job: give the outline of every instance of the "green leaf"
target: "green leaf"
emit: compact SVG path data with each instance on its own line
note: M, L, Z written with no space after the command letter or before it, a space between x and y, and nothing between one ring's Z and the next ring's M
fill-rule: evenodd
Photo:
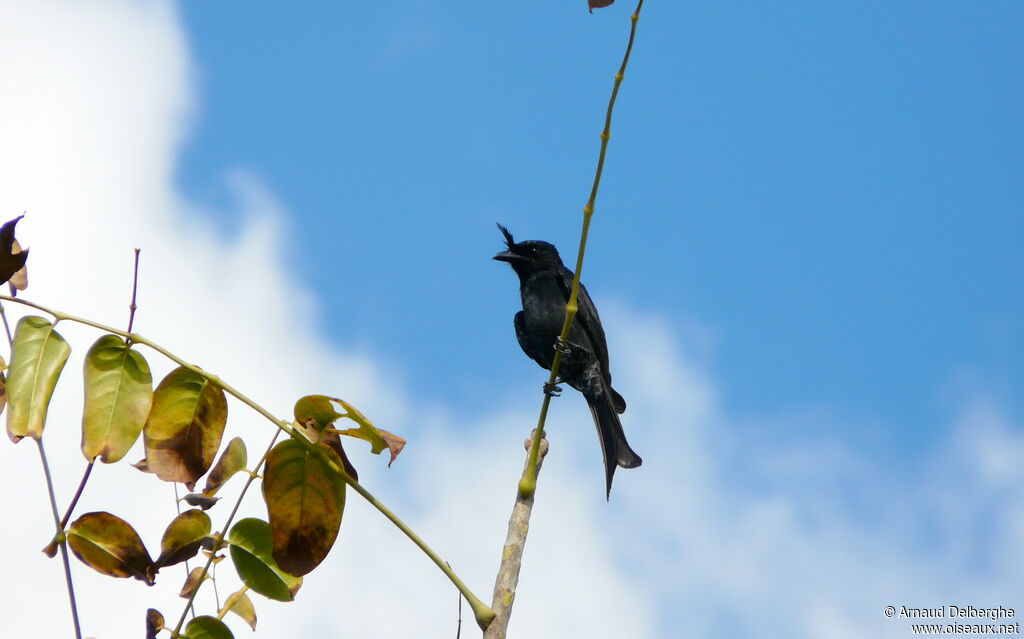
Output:
M163 629L165 625L165 620L162 614L156 609L151 608L147 610L146 617L146 639L156 639L159 631Z
M256 629L257 621L257 617L253 603L243 588L230 595L227 599L225 605L232 612L236 614L244 620L254 632Z
M197 509L190 509L180 514L168 525L161 539L161 554L154 563L154 570L188 560L197 554L204 539L210 534L212 527L210 518L204 511Z
M282 569L292 575L301 576L311 571L326 557L338 534L345 502L345 484L343 474L333 467L342 468L342 463L335 452L323 444L304 444L294 438L279 443L267 456L262 487L264 499L267 504L273 543L273 557Z
M12 349L12 358L7 383L8 408L7 417L7 432L12 441L17 442L26 436L38 439L42 436L49 403L59 376L70 354L70 347L46 319L36 316L26 316L21 319L17 326Z
M152 586L153 581L149 573L152 561L139 535L126 521L106 512L92 512L83 515L70 525L67 534L67 540L73 552L82 562L103 574L119 578L134 577Z
M85 402L82 427L82 451L88 461L94 461L98 456L103 463L113 463L123 458L139 436L145 423L153 401L152 378L148 364L141 354L128 346L119 338L113 335L105 335L95 342L85 357L84 372Z
M334 421L343 416L336 411L331 401L338 401L323 395L307 395L296 401L293 411L297 423L307 428L316 430L318 432L330 426Z
M292 601L302 583L301 577L295 577L282 571L272 556L272 546L270 526L267 522L254 518L247 518L235 523L228 535L227 540L230 545L230 554L238 574L243 583L256 592L276 601Z
M0 358L0 413L1 415L7 403L6 382L6 377L3 371L6 369L6 364L1 356Z
M247 462L247 451L243 440L236 436L228 444L208 476L202 493L207 496L212 496L236 473L246 468Z
M201 375L185 367L179 367L167 375L160 383L154 394L152 408L143 431L148 470L164 481L181 482L191 491L197 481L210 467L219 447L227 417L227 406L223 390Z
M185 639L233 639L233 635L227 626L220 620L211 616L200 616L192 619L187 625L181 636Z

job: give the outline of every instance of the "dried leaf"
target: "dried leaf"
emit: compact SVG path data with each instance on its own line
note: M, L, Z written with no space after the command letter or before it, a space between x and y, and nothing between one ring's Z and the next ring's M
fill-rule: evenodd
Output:
M589 9L592 14L594 8L601 8L609 6L613 4L614 0L588 0Z
M251 600L246 593L244 588L228 596L225 604L229 610L242 618L250 627L254 631L256 630L257 618L254 606Z
M46 319L36 316L25 316L18 322L14 338L10 368L6 386L8 402L7 419L7 432L12 441L17 442L26 436L38 439L42 436L49 404L57 381L70 353L70 347Z
M103 574L119 578L134 577L152 586L153 581L150 575L151 559L139 535L126 521L106 512L92 512L83 515L71 524L67 532L67 541L73 552L82 562Z
M152 408L143 431L148 468L164 481L184 483L191 492L195 483L210 467L219 447L227 417L227 406L223 390L203 376L185 367L179 367L167 375L160 383L154 394Z
M197 590L201 584L203 580L208 579L209 575L203 576L202 580L199 578L203 575L204 567L198 567L192 569L189 573L179 593L179 597L186 599L190 598L193 592Z
M237 573L244 584L254 591L267 597L279 601L292 601L302 584L302 578L285 573L274 560L270 524L255 518L246 518L236 523L229 532L227 540L230 545L230 554Z
M142 355L115 335L105 335L95 342L85 357L84 372L85 401L82 426L82 451L89 462L98 458L105 463L113 463L123 458L140 434L149 414L153 399L152 378L148 364Z
M378 431L386 443L390 453L389 467L401 452L407 442L407 440L382 429L378 429Z
M342 462L345 472L353 479L358 481L358 473L347 456L344 449L339 435L335 432L328 432L323 433L321 442L332 449L338 455Z
M273 542L273 556L277 563L285 572L297 576L305 575L322 562L335 542L339 530L345 502L345 482L342 474L334 468L343 466L341 460L332 449L322 444L306 445L294 438L279 443L266 458L262 489L267 507Z
M162 614L155 609L151 608L147 610L146 617L146 639L156 639L158 634L165 626L165 620Z
M27 267L25 263L8 281L10 293L12 297L17 297L17 292L27 289L28 284ZM23 252L19 242L15 239L12 244L11 255L17 255Z
M25 215L21 215L5 223L0 229L0 282L5 282L11 279L14 274L24 267L28 256L28 250L23 250L14 251L15 235L15 228L17 224Z
M198 507L205 511L210 509L221 498L198 493L189 493L182 498L188 505Z
M247 462L247 451L243 440L236 436L228 443L217 462L209 474L202 494L212 496L236 473L246 468Z
M1 415L7 403L6 386L6 378L3 371L6 369L6 364L1 356L0 358L0 413Z

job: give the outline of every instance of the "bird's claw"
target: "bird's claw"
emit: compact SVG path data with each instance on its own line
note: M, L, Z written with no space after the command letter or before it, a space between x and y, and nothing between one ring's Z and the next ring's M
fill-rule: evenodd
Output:
M559 397L563 389L558 385L545 382L543 389L545 395L553 397Z
M559 337L557 337L553 346L554 350L558 352L562 353L563 356L567 356L571 353L571 349L568 341L562 339L560 335Z

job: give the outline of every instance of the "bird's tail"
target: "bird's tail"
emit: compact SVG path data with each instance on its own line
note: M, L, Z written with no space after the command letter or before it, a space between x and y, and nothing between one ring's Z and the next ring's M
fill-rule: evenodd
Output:
M607 496L609 497L614 473L617 466L625 468L634 468L641 465L642 459L632 450L627 441L617 412L614 397L618 397L617 393L613 394L609 384L603 383L600 392L585 392L584 395L591 411L598 432L605 464Z

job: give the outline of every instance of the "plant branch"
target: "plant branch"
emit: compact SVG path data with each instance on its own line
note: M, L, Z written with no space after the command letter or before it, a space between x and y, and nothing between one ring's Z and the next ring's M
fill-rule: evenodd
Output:
M347 474L342 471L342 476L347 483L397 527L425 553L442 571L463 595L471 607L480 629L484 631L495 617L495 612L482 603L452 570L449 565L410 528L388 508L374 497L370 492Z
M82 635L80 626L76 599L72 579L66 539L58 512L51 473L41 438L35 438L43 467L48 490L52 513L58 537L71 611L75 632L76 639L81 639Z
M281 431L277 431L263 454L251 472L238 497L224 525L220 535L216 536L213 547L198 579L196 587L192 590L175 628L171 635L171 639L179 638L179 633L196 596L212 564L217 553L224 542L224 537L227 533L235 517L245 495L250 486L255 479L274 446Z
M504 639L514 599L536 489L537 479L545 449L544 429L552 395L548 390L556 384L564 350L556 347L536 429L533 433L528 456L518 487L517 499L509 523L509 528L495 585L492 608L498 616L484 634L486 639ZM570 297L566 306L566 314L557 346L567 342L578 308L578 295L590 224L594 211L610 137L612 117L619 90L632 52L639 16L644 0L639 0L631 17L631 27L628 41L620 67L614 77L614 83L606 111L597 165L589 199L583 209L583 222Z
M289 423L276 417L266 409L219 378L188 362L156 343L136 333L130 333L84 318L64 313L24 299L0 295L0 300L9 301L37 309L54 317L56 321L68 321L82 324L129 339L134 343L144 345L156 351L176 363L206 378L275 424L279 429L311 448L315 445L305 437L295 436L295 431ZM476 597L433 550L383 504L347 474L343 468L332 461L331 465L354 489L404 532L449 578L462 593L473 608L478 623L483 629L495 614ZM243 490L247 489L269 452L269 447ZM171 638L177 637L184 619L184 612ZM211 559L204 568L202 578L206 575ZM239 501L229 518L229 523L239 505ZM186 610L191 604L191 598Z
M524 496L518 495L509 521L507 535L502 554L502 560L495 583L491 608L495 611L496 616L493 622L484 633L484 639L504 639L512 610L521 566L521 562L529 526L529 522L534 502L534 495ZM548 448L546 439L540 445L536 469L538 472ZM532 442L529 438L525 443L526 451L532 451ZM529 464L530 452L524 465L524 473Z

